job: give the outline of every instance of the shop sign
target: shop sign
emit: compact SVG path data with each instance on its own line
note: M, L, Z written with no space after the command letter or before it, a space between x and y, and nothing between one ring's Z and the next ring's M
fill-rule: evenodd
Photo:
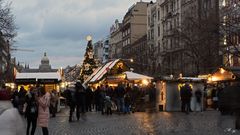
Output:
M33 79L16 79L15 82L19 84L24 83L28 83L32 84L36 83L36 79L35 78Z
M57 83L59 81L56 79L38 79L38 83Z
M112 80L121 80L125 79L125 75L116 75L114 76L107 76L107 79Z

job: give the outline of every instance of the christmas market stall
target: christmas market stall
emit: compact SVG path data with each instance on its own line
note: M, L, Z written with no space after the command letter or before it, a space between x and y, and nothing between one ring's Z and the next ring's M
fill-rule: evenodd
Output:
M119 83L125 83L138 84L139 86L146 85L154 78L148 76L132 72L129 67L125 64L123 60L119 59L117 59L107 63L94 71L94 73L83 83L86 85L90 85L96 88L98 86L102 84L107 84L110 86L116 87Z
M222 68L219 68L214 72L210 75L209 75L208 79L208 83L211 84L222 83L226 82L226 83L230 82L228 83L239 81L240 75L240 68L236 67L224 67L226 68L220 67Z
M38 85L44 87L46 91L56 90L59 91L61 86L61 76L59 72L48 72L44 73L40 72L35 72L37 73L17 73L16 76L15 82L19 89L20 86L24 86L24 87L27 91L30 87Z
M121 59L118 59L111 61L102 66L94 71L93 74L92 74L88 77L84 83L84 85L90 85L95 88L100 85L102 84L106 84L106 83L111 86L117 86L118 83L121 82L123 83L126 82L125 78L125 74L122 73L125 71L129 71L130 69Z
M140 86L145 85L149 85L147 84L151 82L151 80L155 79L152 77L136 73L129 71L125 71L127 72L122 73L125 74L126 78L125 79L134 84L139 84Z
M196 90L200 90L203 93L204 86L205 80L200 78L188 77L175 78L171 76L172 77L163 77L163 78L158 80L156 84L157 89L156 96L157 96L156 99L157 104L156 105L156 109L160 111L181 111L181 105L180 92L180 88L186 84L186 82L189 83L192 90L193 95L191 99L191 109L194 111L198 111L202 105L201 106L197 106L196 103L196 99L194 96L194 94Z
M224 106L228 105L227 106L229 107L236 103L231 99L234 99L239 92L240 70L240 68L238 67L220 67L208 77L207 93L207 104L209 108L219 109L221 112L221 109L224 103Z

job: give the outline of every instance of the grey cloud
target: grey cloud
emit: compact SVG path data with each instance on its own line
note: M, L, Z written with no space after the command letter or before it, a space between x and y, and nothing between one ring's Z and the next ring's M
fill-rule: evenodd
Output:
M73 65L79 63L83 58L87 44L85 37L90 34L93 36L94 42L108 35L110 26L113 24L115 19L121 20L129 7L135 2L140 0L134 0L129 2L129 0L13 0L13 12L16 17L16 22L19 28L16 45L20 48L32 49L36 52L23 52L17 51L12 54L20 61L30 63L30 66L37 67L44 52L46 51L51 59L51 64L56 67L68 65Z

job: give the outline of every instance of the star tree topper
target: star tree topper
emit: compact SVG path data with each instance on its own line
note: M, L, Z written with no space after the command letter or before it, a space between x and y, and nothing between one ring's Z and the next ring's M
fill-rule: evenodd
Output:
M89 34L86 38L87 41L91 41L92 39L92 38Z

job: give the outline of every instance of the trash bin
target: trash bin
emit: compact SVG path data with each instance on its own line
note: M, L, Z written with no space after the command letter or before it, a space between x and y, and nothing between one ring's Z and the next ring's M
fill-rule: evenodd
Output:
M66 104L66 98L62 97L60 97L58 103L58 113L61 109L65 108Z

